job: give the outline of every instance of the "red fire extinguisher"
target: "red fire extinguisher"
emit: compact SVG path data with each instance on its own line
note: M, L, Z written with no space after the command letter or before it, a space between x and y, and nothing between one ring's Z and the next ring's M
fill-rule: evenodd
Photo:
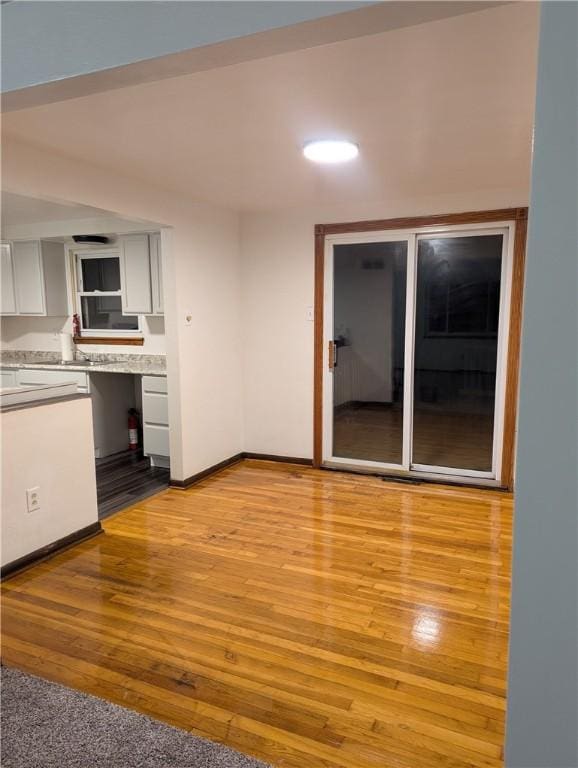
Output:
M129 444L129 450L134 451L138 450L138 428L139 424L138 419L138 411L135 409L130 409L128 412L128 422Z

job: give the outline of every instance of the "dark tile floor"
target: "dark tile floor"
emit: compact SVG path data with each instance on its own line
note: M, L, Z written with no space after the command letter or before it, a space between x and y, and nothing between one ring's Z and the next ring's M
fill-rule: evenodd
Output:
M170 470L151 467L149 459L140 453L127 451L101 459L96 460L97 493L99 518L103 518L140 500L160 491L169 486Z

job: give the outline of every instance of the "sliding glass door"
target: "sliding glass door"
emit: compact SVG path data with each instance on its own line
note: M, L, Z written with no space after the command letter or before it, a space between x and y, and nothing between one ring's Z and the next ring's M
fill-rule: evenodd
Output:
M421 470L454 474L469 473L492 473L493 458L503 241L504 234L460 235L437 237L425 236L418 239L414 372L413 437L412 466Z
M390 466L402 466L403 446L406 298L408 241L399 240L368 243L336 245L334 251L334 308L332 357L333 403L333 455L341 458L381 463Z
M329 237L326 247L324 323L327 355L324 378L324 463L417 474L494 479L499 469L503 405L507 309L509 228L484 228L474 230L397 232Z

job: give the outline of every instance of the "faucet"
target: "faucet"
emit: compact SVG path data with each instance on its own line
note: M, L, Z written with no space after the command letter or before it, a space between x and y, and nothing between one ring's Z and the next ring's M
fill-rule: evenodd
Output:
M76 347L75 353L76 351L76 356L80 355L82 359L87 360L85 361L90 361L90 360L89 356L77 348Z

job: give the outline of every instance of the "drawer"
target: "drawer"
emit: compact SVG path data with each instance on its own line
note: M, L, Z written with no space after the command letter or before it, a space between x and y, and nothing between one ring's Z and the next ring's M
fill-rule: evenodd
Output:
M4 389L7 388L16 388L16 370L5 369L0 371L0 388Z
M154 393L162 393L166 394L168 392L166 376L142 376L142 388L143 394L151 392Z
M18 386L42 384L69 383L75 383L77 387L88 392L88 378L86 373L78 371L45 370L31 369L18 369L16 380Z
M149 423L168 426L168 399L167 395L159 393L143 392L142 403L143 424L149 424Z
M166 426L144 424L143 430L144 446L144 451L145 455L170 456L169 447L169 428Z

